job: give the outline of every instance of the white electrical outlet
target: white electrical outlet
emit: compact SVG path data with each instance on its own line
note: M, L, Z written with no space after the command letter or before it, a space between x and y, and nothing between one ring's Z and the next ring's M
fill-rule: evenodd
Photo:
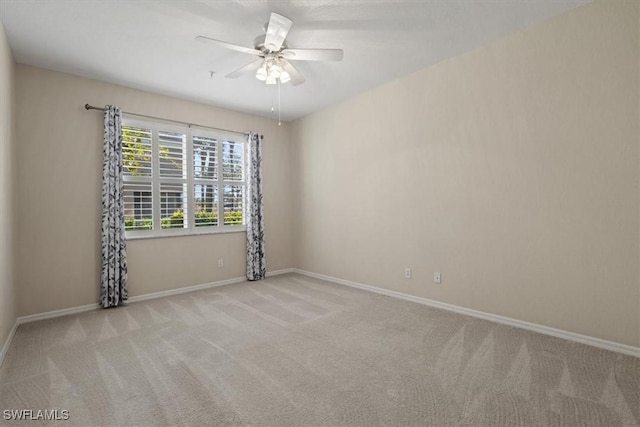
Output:
M217 262L217 266L218 268L222 268L224 265L223 259L221 257Z
M404 272L405 274L405 278L410 279L412 276L412 272L410 268L405 268Z
M441 284L441 273L437 272L435 273L434 274L434 283L439 284Z

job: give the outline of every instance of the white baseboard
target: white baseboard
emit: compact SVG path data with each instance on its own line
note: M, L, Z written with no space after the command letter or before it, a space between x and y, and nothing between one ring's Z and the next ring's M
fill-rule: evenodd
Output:
M17 318L17 323L22 324L36 321L43 320L74 314L95 310L101 307L97 303L95 304L91 304L85 305L50 311L42 313L32 314L34 315L21 316Z
M131 303L143 301L158 298L190 292L205 289L222 286L243 282L247 280L246 277L236 277L236 278L196 285L157 292L131 297L127 301ZM284 269L265 273L268 278L269 277L293 272L292 268Z
M267 272L266 275L266 277L270 277L284 274L293 273L295 269L291 268L285 268L287 269L276 270L271 272Z
M238 277L234 278L208 283L178 288L135 296L133 297L129 297L128 302L132 303L169 296L181 294L200 290L232 284L246 281L246 277Z
M414 302L425 305L458 313L510 326L528 330L597 347L632 356L640 357L640 347L636 347L579 334L546 326L484 312L411 295L376 287L308 271L293 268L293 272L307 276L324 280L334 283Z
M242 282L246 281L246 277L238 277L229 279L213 282L178 288L130 297L127 302L131 303L138 302L158 298L185 293ZM20 324L47 319L99 309L100 305L97 303L73 307L30 315L17 317L15 329ZM289 268L268 272L266 277L270 277L294 272L294 268Z
M0 351L0 366L2 366L2 364L7 353L14 336L19 325L18 321L16 320L7 338L4 343L3 347Z
M246 281L246 277L238 277L229 279L213 282L173 289L136 296L128 298L128 302L132 303L179 294L216 287L223 286ZM293 272L292 268L284 269L265 273L268 278L269 277Z

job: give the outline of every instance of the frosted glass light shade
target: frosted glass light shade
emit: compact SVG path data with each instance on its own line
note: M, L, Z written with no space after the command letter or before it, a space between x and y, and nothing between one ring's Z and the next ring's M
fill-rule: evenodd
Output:
M261 81L263 81L267 80L267 72L266 67L263 66L259 68L256 73L256 78Z
M274 78L276 79L281 76L280 75L282 71L282 68L278 65L274 65L269 68L269 76Z

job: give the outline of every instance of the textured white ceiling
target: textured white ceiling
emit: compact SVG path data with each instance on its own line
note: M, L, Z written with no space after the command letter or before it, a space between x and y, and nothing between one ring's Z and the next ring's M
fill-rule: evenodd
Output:
M0 17L17 62L88 77L273 118L271 108L276 90L250 75L237 79L225 79L224 75L254 60L254 56L206 45L193 40L199 34L252 48L254 38L261 34L271 11L290 17L295 22L286 40L290 48L339 48L344 50L344 60L340 62L294 62L295 66L308 80L297 88L285 83L282 87L282 120L296 119L373 87L464 52L590 1L586 0L431 0L424 1L266 0L204 1L64 0L0 0Z

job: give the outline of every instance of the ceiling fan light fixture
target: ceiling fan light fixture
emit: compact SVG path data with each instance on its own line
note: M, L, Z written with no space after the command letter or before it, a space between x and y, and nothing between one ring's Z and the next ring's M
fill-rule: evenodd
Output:
M266 81L268 76L267 74L267 70L264 64L257 70L256 74L256 78L261 81Z
M272 65L269 69L269 76L274 78L275 79L279 78L282 72L282 67L276 64L277 65Z
M254 61L226 75L229 78L236 78L244 74L255 73L256 79L269 85L275 85L279 83L291 83L293 87L304 83L305 79L300 73L288 60L303 61L342 61L344 52L340 49L313 49L289 48L286 39L293 24L293 20L272 11L268 22L264 27L265 34L260 35L254 39L253 47L251 48L230 43L204 36L197 36L196 40L211 44L215 46L257 56Z

